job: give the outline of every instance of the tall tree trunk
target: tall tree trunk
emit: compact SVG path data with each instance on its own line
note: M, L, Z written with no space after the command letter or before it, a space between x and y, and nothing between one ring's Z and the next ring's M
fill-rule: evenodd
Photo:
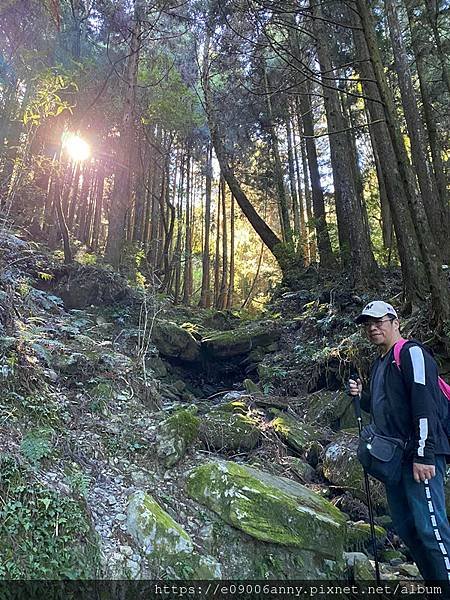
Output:
M446 215L442 214L435 183L427 158L427 140L417 105L414 88L412 82L408 58L402 36L398 13L398 0L385 0L391 41L393 49L395 64L401 95L402 104L411 144L411 151L412 161L415 168L422 198L426 199L424 205L431 231L441 249L445 248L448 241L448 229L445 225L445 219Z
M343 91L341 94L341 101L344 127L349 130L348 134L350 158L350 165L352 169L354 178L356 194L356 198L361 208L361 212L363 221L363 225L367 239L370 239L370 230L366 204L364 200L364 191L363 180L359 164L358 151L354 132L357 125L354 120L350 100L350 96Z
M405 0L411 37L412 47L415 59L420 88L424 118L426 125L435 179L437 184L441 211L444 215L443 223L447 224L447 230L450 219L450 209L448 202L446 168L443 162L442 157L444 153L438 133L438 128L429 89L429 85L426 74L427 68L425 58L428 52L427 45L427 30L417 22L414 12L414 6L417 1ZM450 252L450 247L446 255L449 256Z
M235 268L235 199L231 194L230 224L230 266L229 277L228 294L227 301L226 305L227 309L231 309L233 305L234 301L234 290Z
M100 243L101 227L101 220L103 208L103 201L104 189L105 175L104 170L102 165L100 164L97 169L97 189L96 198L94 219L93 226L92 243L92 247L93 251L97 251L99 247Z
M319 170L316 146L314 136L315 135L311 103L310 91L305 84L301 89L298 99L297 113L299 120L298 128L301 133L303 124L303 133L306 139L306 148L311 185L314 220L320 264L323 268L332 268L336 266L336 260L333 254L325 216L325 205Z
M343 265L351 267L356 284L372 282L379 272L372 253L370 238L366 229L361 206L358 200L354 172L351 165L351 156L348 156L349 138L346 132L339 99L339 92L334 88L335 82L329 83L333 73L327 39L327 32L324 25L320 1L315 3L313 7L314 27L318 56L324 88L324 100L328 126L336 205L341 256Z
M404 277L407 281L410 300L416 298L419 290L423 289L423 283L420 274L420 262L424 265L428 287L431 292L433 307L433 317L436 322L449 318L450 312L447 285L440 263L434 241L431 235L422 201L416 191L402 136L395 118L395 108L393 99L387 84L383 64L377 42L372 16L365 0L356 0L356 4L361 20L365 39L369 52L370 62L364 61L359 63L361 69L368 65L372 65L382 103L391 145L394 151L395 162L387 165L392 174L397 168L398 178L401 185L399 203L393 202L391 206L393 217L397 222L396 235L400 254L400 248L405 241L405 233L410 240L413 235L417 241L419 252L411 252L408 261L408 272L404 272ZM394 213L400 204L404 218L409 209L408 220L412 220L413 228L410 229L404 219L397 220ZM359 39L359 31L353 30L355 39ZM417 287L412 284L410 277L418 283ZM408 208L404 206L403 200L406 196ZM367 56L367 52L357 52L361 56ZM386 185L389 191L388 181L385 174ZM381 159L382 152L379 148Z
M64 253L64 260L65 264L69 264L73 261L73 257L70 245L69 232L66 222L62 206L61 197L61 190L60 177L58 173L56 173L55 178L55 193L54 198L59 225L60 230L63 241Z
M292 127L289 113L287 115L285 121L288 152L288 166L289 174L290 192L292 200L292 208L294 223L294 232L297 238L301 238L302 234L301 227L301 220L298 195L297 190L295 174L294 157L292 135ZM305 239L303 238L300 242L300 251L304 251L304 243Z
M284 182L283 168L280 156L279 146L274 124L271 93L265 61L263 65L264 72L263 72L265 88L265 92L268 120L268 129L271 140L272 151L274 163L274 176L278 197L281 224L282 237L285 242L292 243L292 231L290 221L289 211Z
M192 238L191 215L191 187L192 183L191 174L191 162L190 149L188 149L186 164L186 197L185 220L185 240L184 263L184 274L183 297L183 304L188 305L192 296L192 289L193 285L192 276Z
M285 246L275 233L269 226L259 215L243 190L229 165L227 153L221 138L218 123L217 110L213 106L209 81L208 68L203 69L202 82L205 99L205 107L212 141L222 174L226 181L230 190L250 224L263 242L272 253L281 269L284 277L289 276L291 272L301 266L297 256L291 250L286 248ZM204 56L208 57L208 52L206 48Z
M305 230L307 235L309 259L310 263L318 264L317 249L316 234L314 226L314 219L311 188L310 184L306 148L306 144L304 138L300 138L300 147L302 162L302 169L304 176L304 193L306 213L306 217L307 221Z
M308 186L305 178L305 188L303 192L302 187L302 182L300 165L298 151L298 146L302 144L301 131L296 138L295 123L293 120L291 124L292 136L292 142L296 176L297 188L297 217L299 224L299 236L304 249L304 254L310 262L311 258L309 249L308 238L309 235L306 226L306 221L305 216L306 212L305 207L306 192L310 194L309 184Z
M221 222L220 218L221 208L221 197L223 189L222 180L222 173L219 184L217 201L216 208L216 232L215 247L214 270L214 307L217 308L219 307L218 300L219 302L220 286L220 240Z
M227 227L226 204L226 191L225 180L221 178L221 184L222 190L221 194L222 204L222 253L221 276L221 280L218 301L218 308L221 309L225 308L228 294L227 286L228 272L228 236Z
M439 4L439 0L425 0L426 13L428 18L428 21L432 31L435 43L435 50L440 62L442 71L442 80L444 83L448 92L450 93L450 75L448 65L448 53L445 52L438 26L438 21L439 13L438 8ZM446 8L448 9L448 4Z
M211 297L210 266L210 239L211 215L212 175L212 144L208 142L207 153L207 157L205 181L205 202L204 225L204 238L202 262L202 282L199 306L205 308L210 308L212 299Z
M377 178L379 194L381 219L382 235L384 249L387 250L390 257L394 241L393 238L393 225L387 190L381 162L379 155L378 148L374 134L373 127L369 127L369 132L373 154L375 167ZM366 118L368 124L371 118L369 111L366 106Z
M134 9L134 23L131 38L126 77L126 96L122 118L121 135L121 155L124 161L123 166L116 168L114 187L110 204L108 237L105 252L105 259L115 267L119 267L122 246L124 240L126 215L130 207L130 189L132 162L132 150L135 133L135 102L140 43L140 35L141 25L135 0Z

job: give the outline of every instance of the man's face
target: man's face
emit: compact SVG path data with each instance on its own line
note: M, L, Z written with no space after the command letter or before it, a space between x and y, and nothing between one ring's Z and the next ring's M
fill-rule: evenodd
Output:
M363 325L368 338L373 344L379 346L381 345L386 346L390 346L395 340L399 330L399 324L398 319L392 319L387 316L379 318L368 318Z

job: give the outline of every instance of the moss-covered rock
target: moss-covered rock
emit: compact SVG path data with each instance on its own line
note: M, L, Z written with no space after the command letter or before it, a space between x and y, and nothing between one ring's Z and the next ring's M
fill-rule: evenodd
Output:
M253 323L228 331L216 332L202 339L202 348L210 359L213 358L224 359L249 353L258 347L267 347L280 338L280 332L279 328L275 326L273 322L265 323Z
M371 581L375 580L375 571L369 558L363 552L352 552L348 553L345 553L345 558L351 574L351 578L356 582L363 581Z
M158 429L157 440L157 454L164 462L165 466L169 468L176 464L184 455L189 445L197 438L200 424L200 419L195 415L191 409L180 409L161 423Z
M248 410L247 404L243 400L238 399L234 400L231 400L222 404L215 410L219 410L225 412L247 414Z
M383 561L391 563L392 562L398 564L406 562L407 558L402 552L393 548L385 548L381 554L381 558Z
M301 454L309 443L323 437L317 429L310 425L305 423L294 417L288 414L273 410L272 412L277 415L271 422L271 426L280 438L289 446Z
M205 415L200 425L199 436L208 448L225 452L242 450L245 451L252 450L258 443L260 436L260 431L255 420L241 412L233 411L236 407L230 407L224 410L218 409L211 411Z
M340 391L334 391L322 390L308 395L308 401L304 416L306 422L317 425L328 426L335 430L343 429L349 427L354 427L356 423L352 401L351 397L344 392Z
M171 358L177 358L189 362L194 362L199 358L200 348L200 343L194 338L190 332L173 322L158 320L155 323L152 333L152 341L162 355Z
M346 549L349 551L363 551L367 549L371 550L372 548L370 524L368 523L359 522L355 523L351 521L347 523L347 530ZM387 533L382 527L375 525L375 533L377 544L380 545L384 543Z
M203 579L220 578L221 574L220 565L209 556L202 556L195 553L193 541L184 529L154 500L152 496L141 491L134 494L130 500L127 513L127 527L129 532L140 546L150 563L157 577L167 576L172 578L195 579Z
M290 546L313 552L320 556L333 560L341 559L342 555L346 530L346 517L329 502L300 484L284 478L271 475L265 472L231 462L222 461L209 463L196 468L190 473L187 483L188 494L194 499L211 509L226 522L261 541Z
M357 432L353 433L347 431L338 433L333 442L326 448L323 463L323 474L333 484L347 490L354 496L365 502L367 501L365 491L363 469L357 458L358 437ZM370 477L371 498L374 503L385 508L388 506L383 484Z
M217 515L208 509L199 506L197 515L204 523L201 532L201 541L204 551L215 557L221 563L223 579L248 580L285 580L300 579L329 580L343 579L345 574L345 564L344 559L335 561L322 557L314 552L291 546L287 546L269 542L262 542L225 522Z
M309 482L313 481L316 475L316 472L314 468L306 462L297 457L291 456L286 456L283 461L283 465L288 467L292 473L293 473L298 477L304 482Z

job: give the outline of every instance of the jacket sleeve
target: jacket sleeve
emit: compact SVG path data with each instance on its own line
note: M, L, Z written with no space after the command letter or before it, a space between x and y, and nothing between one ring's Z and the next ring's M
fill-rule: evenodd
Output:
M414 462L425 464L434 464L434 451L437 432L437 419L438 419L436 398L439 393L438 384L438 368L432 356L418 345L408 345L401 351L401 370L403 374L405 385L410 399L413 424L414 446Z
M371 396L370 391L363 390L361 394L361 398L360 405L361 403L361 408L368 413L372 412L371 411Z

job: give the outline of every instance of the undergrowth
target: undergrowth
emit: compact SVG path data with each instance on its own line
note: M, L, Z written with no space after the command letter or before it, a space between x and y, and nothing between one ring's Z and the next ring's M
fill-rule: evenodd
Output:
M0 458L0 538L2 542L0 546L0 578L7 579L78 579L95 578L98 571L99 558L97 545L82 504L72 498L55 491L40 483L33 472L20 465L9 455L3 454Z

